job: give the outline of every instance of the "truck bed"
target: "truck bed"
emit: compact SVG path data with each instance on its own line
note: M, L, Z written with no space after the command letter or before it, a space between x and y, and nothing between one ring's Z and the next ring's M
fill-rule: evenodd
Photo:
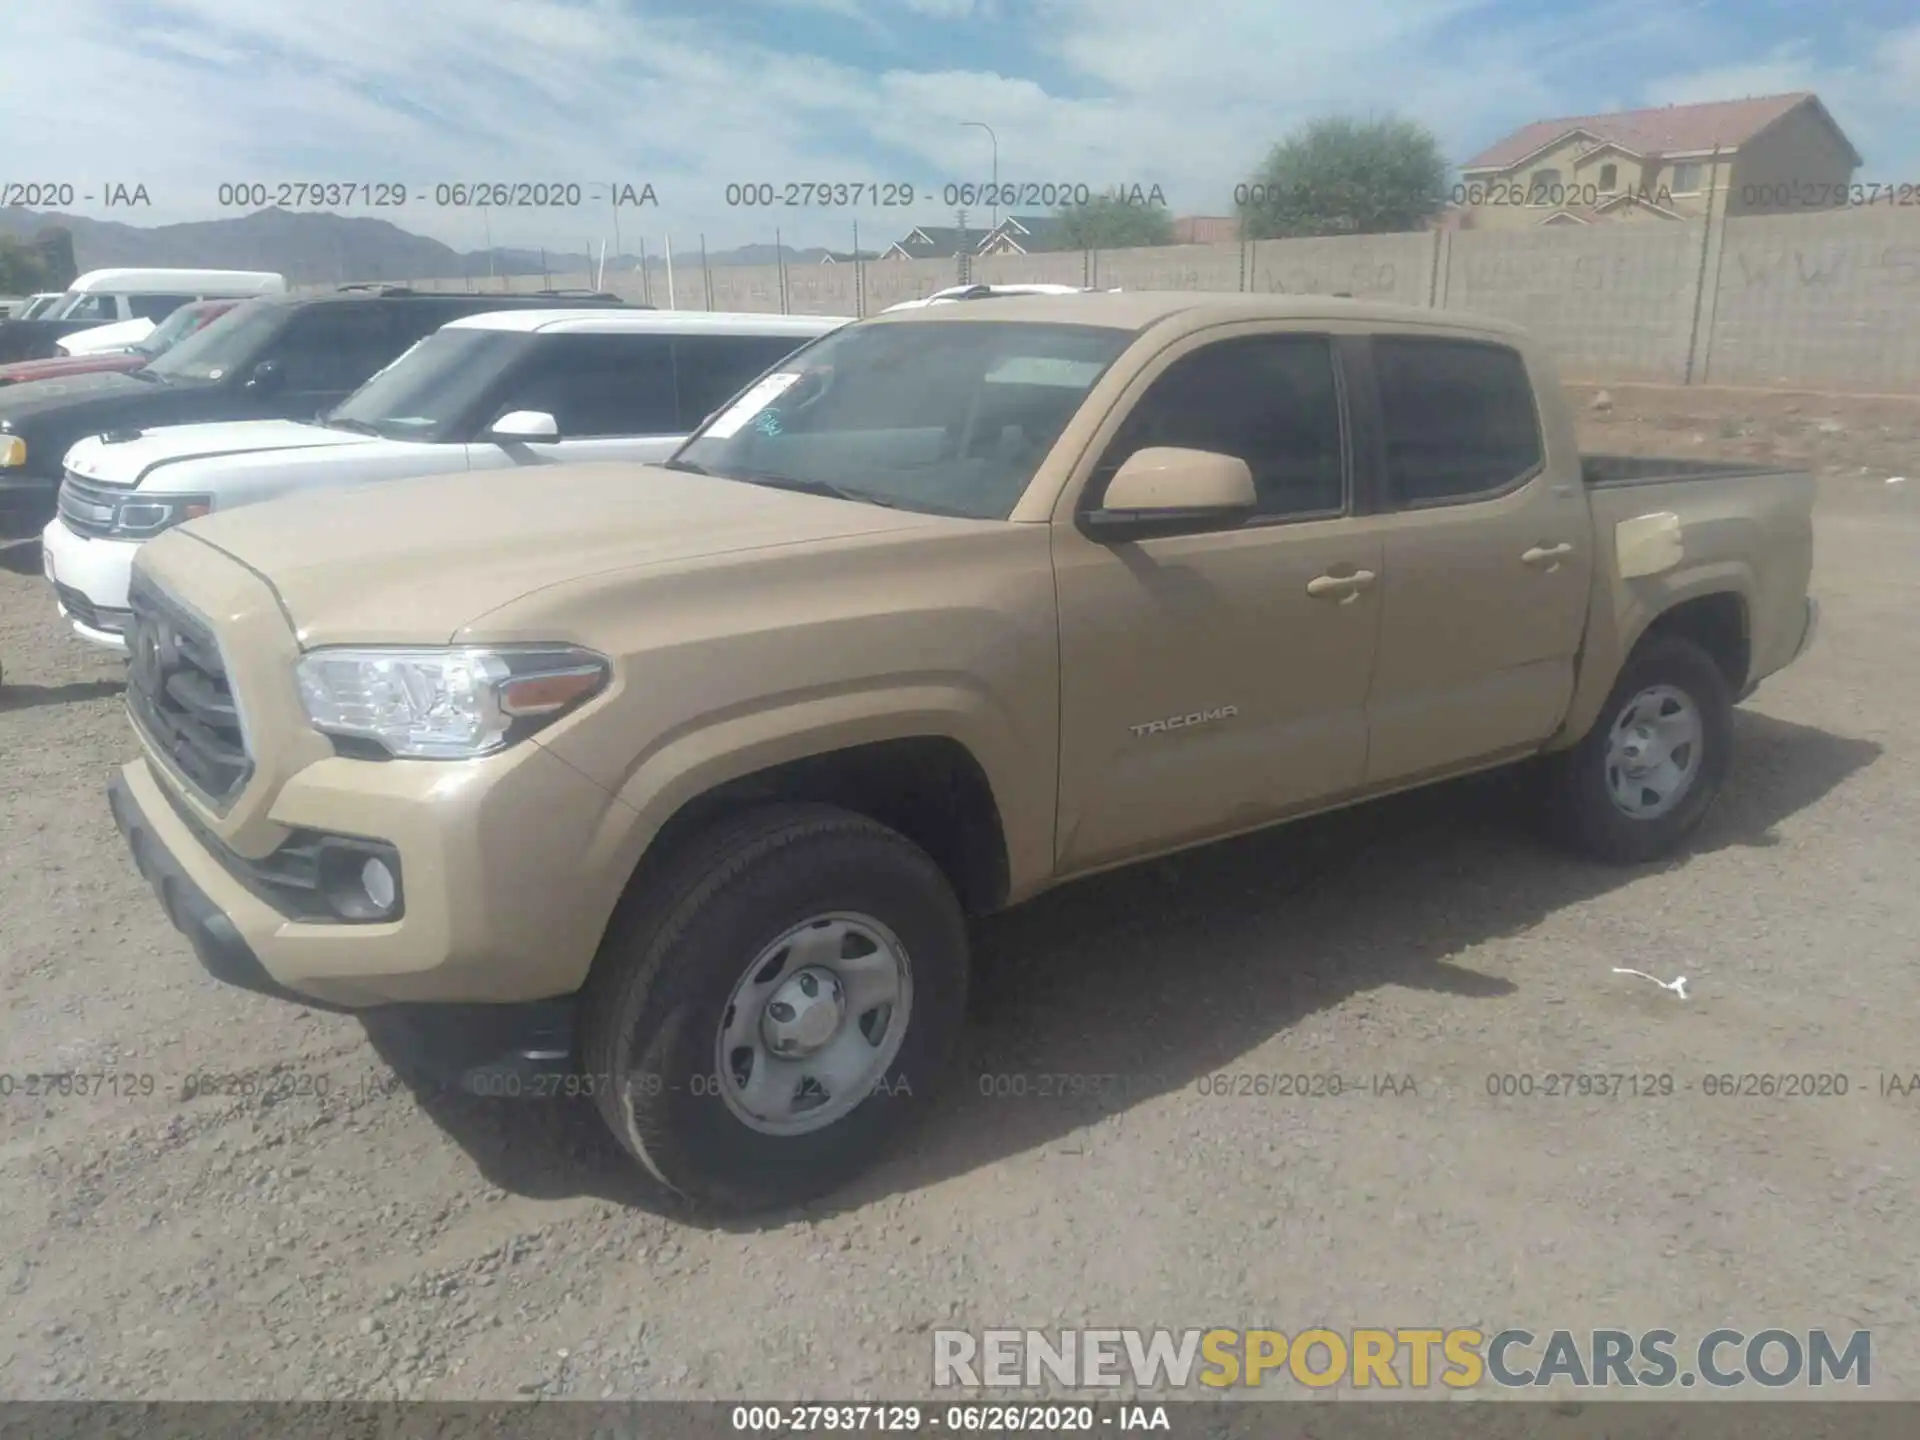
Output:
M1744 476L1782 475L1797 473L1783 468L1736 461L1692 460L1673 457L1605 454L1582 454L1582 478L1590 489L1646 485L1678 481L1722 479Z

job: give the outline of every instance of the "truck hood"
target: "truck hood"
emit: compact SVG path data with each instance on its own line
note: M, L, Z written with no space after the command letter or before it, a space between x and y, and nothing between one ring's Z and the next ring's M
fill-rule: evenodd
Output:
M470 622L543 587L634 568L675 566L751 549L808 545L882 533L976 523L628 463L602 463L463 473L390 482L362 489L301 495L203 517L151 543L169 547L168 569L178 543L191 540L219 549L260 575L276 591L304 646L343 643L444 643Z
M137 370L147 363L148 357L143 354L122 352L14 362L0 365L0 386L92 373Z
M292 449L327 449L370 443L375 437L291 420L250 420L166 426L126 439L87 438L76 442L67 454L67 469L107 484L135 485L157 464Z
M31 419L48 412L97 403L110 406L116 402L157 392L163 387L150 382L134 380L125 374L109 372L88 372L32 381L8 388L0 397L0 421Z

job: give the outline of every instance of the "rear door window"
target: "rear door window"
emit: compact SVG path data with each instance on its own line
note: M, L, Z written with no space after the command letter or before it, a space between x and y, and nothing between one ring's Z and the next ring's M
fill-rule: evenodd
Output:
M292 318L267 357L278 363L285 375L285 389L290 392L345 395L385 365L397 349L389 322L389 308L374 302L327 302L307 306Z
M1510 347L1482 342L1382 336L1371 344L1382 414L1388 500L1398 509L1463 501L1499 493L1520 483L1544 462L1544 448L1532 387L1521 355Z
M490 421L515 410L552 414L562 439L679 434L675 389L672 338L663 334L575 334L546 335L519 369L516 379L506 387Z

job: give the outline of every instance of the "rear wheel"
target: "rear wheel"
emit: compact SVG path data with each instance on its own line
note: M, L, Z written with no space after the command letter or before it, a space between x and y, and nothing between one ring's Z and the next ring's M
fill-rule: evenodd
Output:
M1696 644L1680 636L1649 638L1630 656L1592 729L1576 746L1548 757L1547 800L1550 823L1560 839L1579 851L1615 863L1639 863L1661 858L1679 849L1699 825L1721 791L1731 758L1732 700L1728 683L1714 660Z
M872 1163L924 1106L950 1060L965 1011L968 943L960 906L937 865L905 837L859 815L824 806L782 805L741 816L705 833L630 900L610 931L584 999L584 1057L602 1115L621 1144L664 1184L703 1205L740 1212L797 1203L838 1186Z

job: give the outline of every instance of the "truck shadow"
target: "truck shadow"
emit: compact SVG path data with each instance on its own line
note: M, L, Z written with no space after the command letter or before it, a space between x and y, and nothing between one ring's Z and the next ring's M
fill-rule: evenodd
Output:
M1481 943L1523 933L1553 912L1607 893L1666 866L1618 869L1559 854L1532 834L1525 774L1508 770L1411 793L1076 883L975 926L976 979L960 1066L905 1149L808 1214L853 1210L1060 1140L1105 1115L1199 1084L1271 1038L1361 993L1389 986L1478 999L1508 998L1527 984L1478 972L1455 957ZM535 1198L592 1195L721 1229L752 1230L788 1221L790 1214L727 1222L689 1213L618 1152L586 1101L488 1101L419 1084L415 1096L494 1185ZM1734 776L1690 852L1776 844L1775 828L1875 761L1883 747L1742 709ZM391 1064L390 1044L371 1036Z

